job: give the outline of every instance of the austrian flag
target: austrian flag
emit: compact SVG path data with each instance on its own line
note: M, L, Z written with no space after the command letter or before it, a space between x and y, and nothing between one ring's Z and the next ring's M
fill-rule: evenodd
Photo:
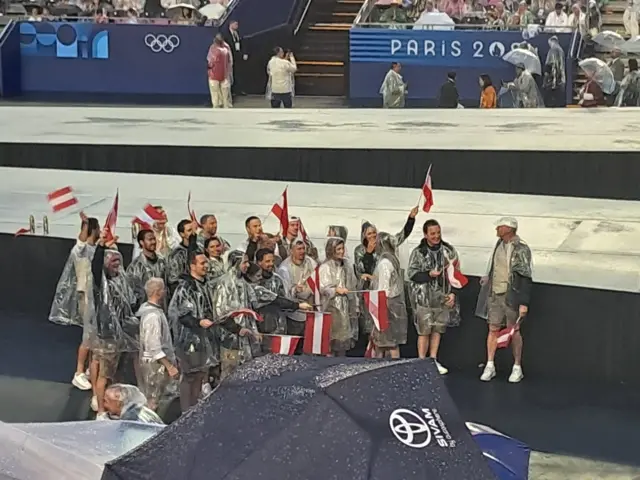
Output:
M312 292L314 296L314 305L319 306L321 302L320 293L319 269L319 264L314 270L312 275L306 279L306 282Z
M330 345L331 339L331 314L320 312L308 312L306 322L303 348L304 354L328 355L331 351Z
M427 213L429 212L434 204L431 174L431 165L430 165L426 175L425 181L422 188L422 194L424 197L423 211Z
M77 198L73 195L73 191L71 187L67 186L54 191L48 194L48 201L51 206L54 213L58 212L77 204L78 202Z
M378 331L383 332L389 327L388 318L387 301L386 292L382 289L377 291L367 291L363 293L364 303Z
M515 333L519 328L520 318L517 319L516 324L501 330L498 333L497 344L497 348L505 348L509 346L512 339Z
M275 354L288 355L293 355L298 345L299 341L302 337L298 336L284 335L270 335L271 339L271 352Z
M151 205L147 203L142 210L140 214L133 219L133 223L139 224L142 228L147 229L151 229L152 224L157 221L160 221L164 219L164 214Z
M233 318L246 315L251 317L255 319L254 320L259 322L263 321L263 317L253 310L243 308L231 312L228 316L232 318Z
M281 228L281 232L283 236L287 234L288 230L289 222L288 203L287 194L287 187L282 194L279 202L273 205L271 211L279 220Z
M451 286L456 289L460 289L467 285L468 281L467 277L460 272L459 267L459 263L457 259L453 262L449 262L446 268L446 273Z

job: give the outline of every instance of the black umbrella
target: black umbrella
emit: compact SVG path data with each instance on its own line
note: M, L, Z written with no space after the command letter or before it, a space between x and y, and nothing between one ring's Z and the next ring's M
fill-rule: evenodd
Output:
M203 402L143 445L106 465L102 480L126 479L237 480L384 480L397 479L482 480L495 478L461 419L432 360L407 360L393 361L343 358L295 357L269 355L251 361L226 380Z

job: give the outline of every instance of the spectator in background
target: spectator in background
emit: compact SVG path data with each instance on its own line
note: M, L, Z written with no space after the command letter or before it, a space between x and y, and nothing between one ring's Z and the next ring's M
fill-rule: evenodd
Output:
M561 46L559 45L558 38L554 35L549 39L548 43L550 48L547 55L544 67L543 85L544 101L547 107L566 107L566 91L565 55Z
M528 9L527 3L524 0L519 3L517 11L512 15L508 22L508 26L526 26L535 23L535 18L533 14Z
M276 47L275 54L270 60L267 66L267 73L269 77L267 89L267 93L270 98L271 108L280 108L281 104L285 108L292 108L294 85L294 75L297 70L296 62L292 52L285 54L284 50L280 47Z
M393 25L398 24L403 26L389 28L405 28L404 25L405 24L409 23L409 21L407 13L404 9L401 0L392 0L391 4L388 8L383 11L380 17L380 23L389 24Z
M574 3L571 8L572 12L569 16L568 21L568 25L573 29L577 29L583 37L587 34L586 19L586 15L582 11L579 3Z
M467 6L464 0L443 0L439 8L440 11L446 13L450 17L457 23L461 21L467 11Z
M587 74L587 81L579 93L579 100L578 104L583 107L588 108L602 106L606 105L604 94L599 84L597 83L592 75Z
M629 67L629 72L622 82L621 81L620 91L617 96L615 106L622 107L636 107L640 106L640 72L638 69L638 62L636 58L631 58L628 63Z
M566 28L569 22L567 14L563 11L563 7L562 3L558 2L555 5L555 10L549 13L546 18L545 25L545 30L549 31L558 32L562 32L567 31Z
M103 8L101 8L96 11L94 18L94 22L97 24L105 24L109 23L109 19L106 10Z
M482 109L489 109L496 108L497 104L497 98L496 91L492 83L490 76L486 74L482 74L479 78L479 82L482 90L481 96L480 107Z
M640 0L628 0L628 5L625 10L623 14L623 22L625 29L626 33L632 37L640 36L640 29L639 25L640 17Z
M225 41L231 48L233 59L233 76L232 93L235 95L245 95L244 87L245 77L247 74L246 63L249 57L244 47L244 43L241 37L238 29L239 25L237 20L232 20L226 30L222 34Z
M219 32L215 37L207 55L209 86L212 104L213 108L232 108L231 87L231 80L233 59L229 47L224 41L222 36Z
M383 108L404 108L407 92L407 84L404 83L403 78L400 74L401 64L397 62L393 62L390 69L387 73L381 86L379 92L383 98Z
M610 55L613 57L609 60L608 64L613 74L615 82L618 84L623 80L625 73L625 66L624 62L621 57L621 52L620 48L614 48Z
M456 72L451 72L447 74L447 79L441 87L440 91L438 108L458 108L459 102L459 96L458 91L456 85Z
M136 10L132 8L131 8L127 10L127 23L132 24L137 24L138 22L138 16Z

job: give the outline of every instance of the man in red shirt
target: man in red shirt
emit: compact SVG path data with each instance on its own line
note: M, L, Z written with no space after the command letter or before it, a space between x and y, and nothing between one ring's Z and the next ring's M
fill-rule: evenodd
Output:
M207 56L208 72L208 80L212 104L213 108L232 108L232 103L230 90L232 81L232 60L231 49L224 41L221 34L217 34L210 48Z

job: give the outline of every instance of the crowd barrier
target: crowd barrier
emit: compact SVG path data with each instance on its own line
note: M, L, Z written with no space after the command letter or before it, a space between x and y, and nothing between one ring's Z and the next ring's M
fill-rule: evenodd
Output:
M552 35L556 35L565 53L569 53L573 35L569 33L540 33L531 37L526 31L499 31L460 29L452 30L421 30L377 28L364 28L358 26L350 29L349 100L353 106L372 104L380 106L381 102L379 91L382 81L392 62L400 62L403 67L401 72L408 85L408 104L413 106L436 103L440 87L445 80L447 73L453 71L457 73L456 84L463 103L474 106L479 103L480 93L478 78L481 74L488 74L498 89L501 81L512 81L515 74L514 67L500 58L507 52L526 40L536 48L543 64L549 49L548 40ZM573 74L572 62L567 60L567 99L570 99Z

